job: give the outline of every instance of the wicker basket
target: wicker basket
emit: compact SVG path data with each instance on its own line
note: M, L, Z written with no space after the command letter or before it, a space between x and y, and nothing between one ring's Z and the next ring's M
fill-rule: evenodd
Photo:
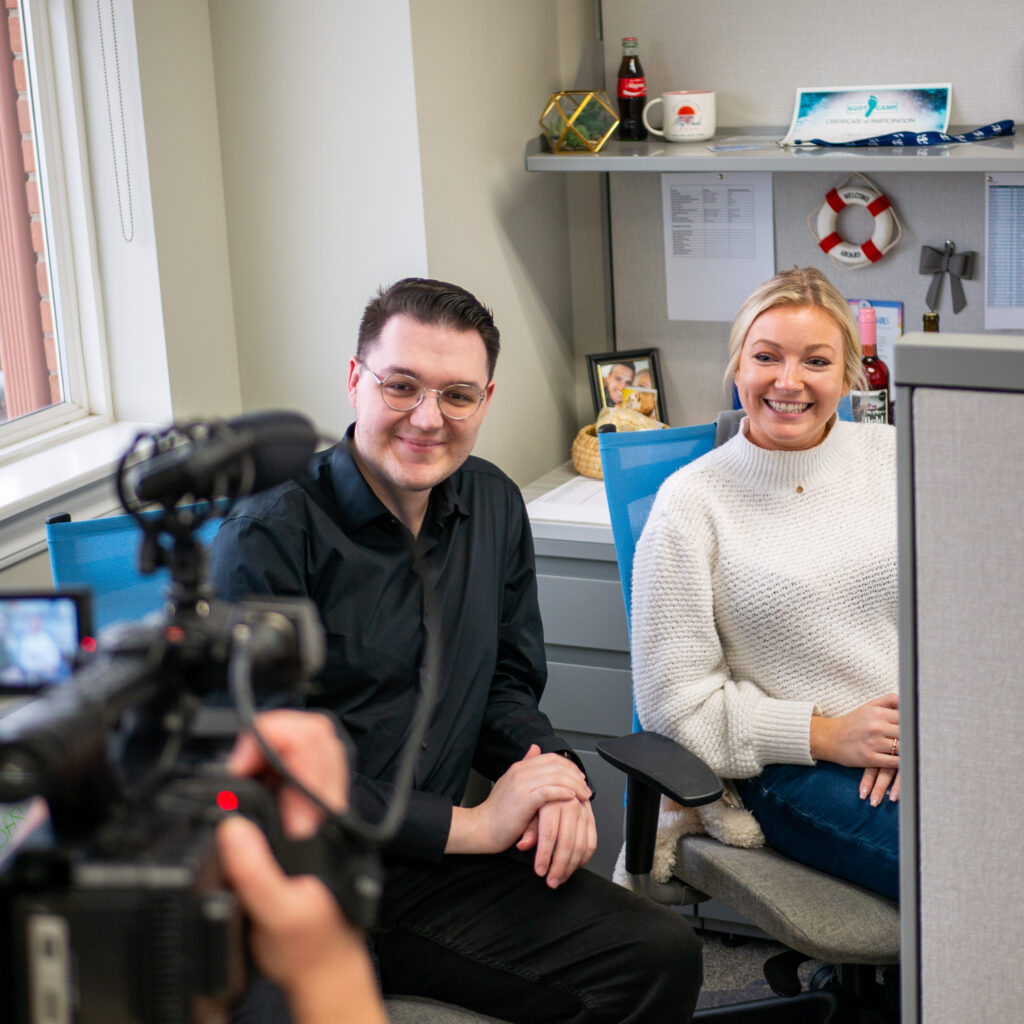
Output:
M598 479L603 478L596 424L590 424L579 431L574 440L572 447L572 458L573 466L579 474Z
M614 423L618 431L628 431L665 428L665 424L632 410L620 408L616 409L605 408L601 410L596 422L581 429L574 440L572 447L572 461L577 473L598 479L603 479L597 427L606 423Z

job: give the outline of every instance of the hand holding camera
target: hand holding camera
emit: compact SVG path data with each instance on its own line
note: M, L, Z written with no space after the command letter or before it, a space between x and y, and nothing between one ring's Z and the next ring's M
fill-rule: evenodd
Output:
M223 869L250 919L252 951L261 969L287 992L297 1021L308 1024L321 1020L375 1024L386 1020L362 934L345 920L333 895L319 878L312 875L286 876L262 830L243 816L230 816L217 827L217 844ZM272 746L294 776L316 792L330 808L339 813L347 806L348 773L344 750L328 717L314 713L280 710L259 715L256 722L266 742ZM294 788L277 778L251 732L241 735L227 763L231 773L260 779L277 792L277 806L282 830L287 839L308 839L316 833L323 822L324 813Z

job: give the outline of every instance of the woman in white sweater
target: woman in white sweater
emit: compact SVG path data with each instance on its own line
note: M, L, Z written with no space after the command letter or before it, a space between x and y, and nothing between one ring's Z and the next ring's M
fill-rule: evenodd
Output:
M818 270L793 268L761 286L745 303L733 326L727 375L733 378L746 416L736 437L672 475L661 488L636 551L633 576L632 653L637 709L644 728L673 737L706 760L755 816L769 844L790 857L898 898L898 746L895 431L889 426L838 421L839 399L862 380L859 332L846 301Z

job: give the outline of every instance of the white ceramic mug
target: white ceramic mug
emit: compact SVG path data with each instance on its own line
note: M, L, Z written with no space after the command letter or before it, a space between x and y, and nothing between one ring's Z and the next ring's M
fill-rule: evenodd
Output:
M666 92L648 102L643 109L642 120L648 131L672 142L693 142L712 138L716 129L715 91L689 90ZM663 129L652 126L649 121L649 113L656 104L661 104L663 109Z

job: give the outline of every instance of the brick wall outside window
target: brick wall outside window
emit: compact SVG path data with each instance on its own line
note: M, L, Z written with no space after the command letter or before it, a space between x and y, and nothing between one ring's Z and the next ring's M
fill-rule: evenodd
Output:
M7 14L7 48L0 40L0 368L4 373L6 401L5 419L21 416L62 400L61 385L45 238L31 106L18 0L4 0Z

